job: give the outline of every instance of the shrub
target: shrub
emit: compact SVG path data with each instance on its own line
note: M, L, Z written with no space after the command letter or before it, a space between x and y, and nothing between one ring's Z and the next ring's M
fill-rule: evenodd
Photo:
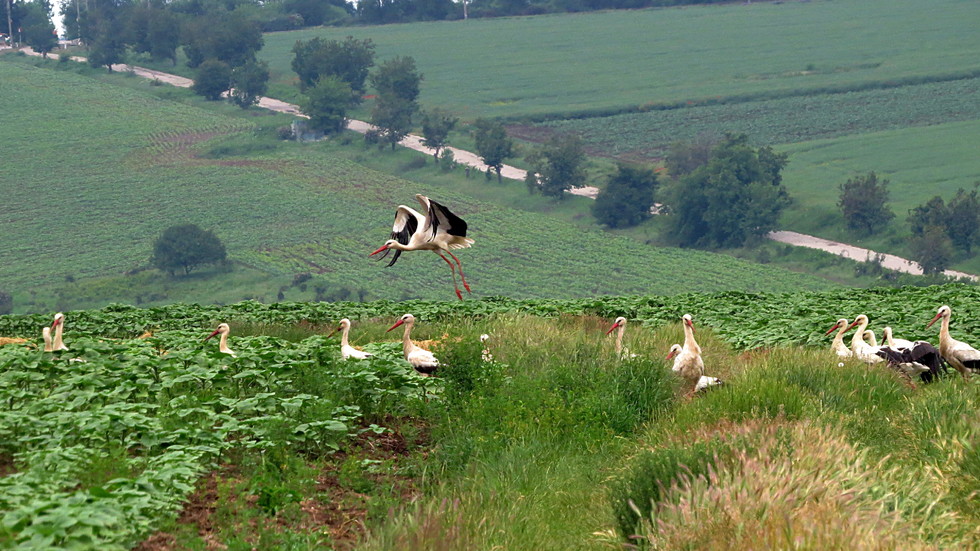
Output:
M4 315L9 314L13 311L13 298L11 294L6 292L0 291L0 315Z

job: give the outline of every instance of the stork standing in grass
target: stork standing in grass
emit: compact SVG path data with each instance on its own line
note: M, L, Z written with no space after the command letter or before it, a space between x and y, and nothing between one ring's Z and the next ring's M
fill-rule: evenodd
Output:
M825 336L837 329L837 333L832 342L831 349L841 358L848 358L853 355L852 351L843 343L844 335L850 327L847 319L842 318L837 320L836 324L825 333Z
M704 365L701 356L701 349L694 337L694 325L690 314L685 314L682 319L685 338L683 346L673 345L666 359L674 358L672 370L690 383L696 384L704 374Z
M950 336L949 329L951 314L951 308L947 305L943 305L938 310L936 316L925 326L928 328L941 318L940 341L939 349L941 356L963 375L980 373L980 352L967 343L954 339Z
M466 222L451 212L447 207L418 193L416 197L426 215L422 214L408 206L398 205L390 239L370 256L384 252L380 258L385 258L392 249L396 252L388 265L390 267L397 261L402 251L432 250L450 266L457 297L462 300L462 294L456 279L457 269L464 288L470 293L470 287L466 280L459 260L450 250L470 247L475 241L466 237L467 227ZM455 263L446 258L444 253L449 255Z
M403 351L405 359L413 366L416 371L425 375L430 375L436 371L440 365L438 359L429 351L415 345L411 339L411 331L414 326L415 318L412 314L405 314L392 326L387 331L389 332L400 326L404 325L403 340Z
M373 354L362 351L350 345L348 340L351 323L349 319L345 318L340 321L340 326L328 335L328 338L338 331L341 331L341 350L343 359L347 360L351 358L358 359L366 359L374 356Z
M629 348L624 348L623 341L625 330L627 323L627 318L621 316L615 319L614 323L606 333L608 335L618 328L615 344L615 350L618 357L624 360L637 357L637 355L630 352Z
M852 328L856 326L858 328L852 339L851 346L851 350L855 357L869 364L885 361L876 354L879 348L873 332L867 330L870 321L866 315L862 314L857 316L848 329ZM866 337L870 338L870 343L866 341Z
M228 337L230 333L230 326L226 323L222 323L218 325L217 329L204 339L205 342L215 336L220 334L219 345L219 351L233 357L237 357L236 353L228 347Z

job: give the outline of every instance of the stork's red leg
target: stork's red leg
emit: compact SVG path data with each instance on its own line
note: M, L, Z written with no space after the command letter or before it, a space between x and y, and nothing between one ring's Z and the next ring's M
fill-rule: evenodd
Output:
M455 267L451 261L444 256L439 250L434 251L450 266L454 284L454 289L459 299L463 301L463 298L456 279L456 272ZM465 279L464 282L465 285Z
M450 256L456 261L461 279L465 288L469 292L471 292L470 287L466 281L464 276L462 270L461 264L458 258L449 251L447 251Z

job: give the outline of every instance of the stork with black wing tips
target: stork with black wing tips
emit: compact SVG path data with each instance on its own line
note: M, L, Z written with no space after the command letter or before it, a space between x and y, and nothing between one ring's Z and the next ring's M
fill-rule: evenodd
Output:
M465 221L451 212L446 206L417 193L416 198L426 214L422 214L408 206L398 205L390 239L369 256L383 253L378 259L384 259L393 249L395 253L388 266L394 265L403 251L432 250L450 266L453 278L454 288L458 298L462 301L462 295L456 276L457 269L464 288L470 293L470 288L463 273L460 261L450 250L454 249L469 248L475 241L466 237L467 225ZM454 260L455 264L446 257L444 253L449 255Z

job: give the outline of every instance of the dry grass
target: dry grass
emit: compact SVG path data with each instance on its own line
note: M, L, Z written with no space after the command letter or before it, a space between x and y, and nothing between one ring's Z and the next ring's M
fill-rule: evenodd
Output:
M838 549L861 550L898 549L938 549L940 544L923 541L918 518L903 517L901 497L888 490L892 483L903 484L902 491L931 491L930 481L910 477L884 467L882 462L872 462L837 431L806 422L783 424L749 422L735 432L743 436L755 431L756 445L734 450L734 458L723 467L709 469L708 476L682 477L655 506L651 519L644 520L641 538L654 549Z

